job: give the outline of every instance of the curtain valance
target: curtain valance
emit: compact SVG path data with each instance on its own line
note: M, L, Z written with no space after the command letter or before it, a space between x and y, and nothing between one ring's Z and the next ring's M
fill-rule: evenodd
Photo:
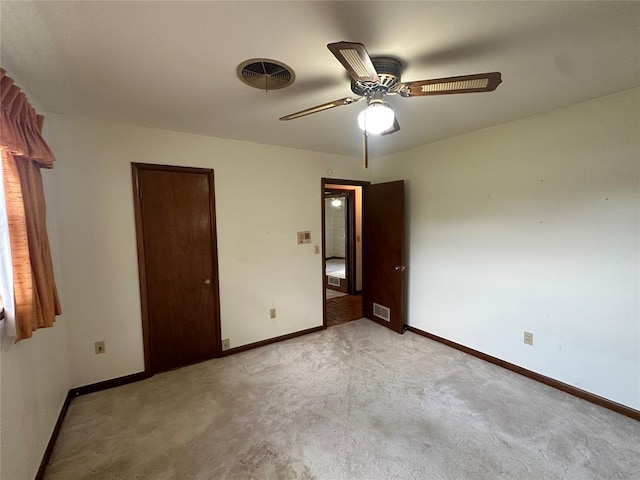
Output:
M7 151L15 156L27 158L38 163L41 168L52 168L55 158L41 134L44 119L42 115L38 115L28 101L26 96L10 77L6 75L6 71L0 67L0 93L1 97L0 128L0 148Z

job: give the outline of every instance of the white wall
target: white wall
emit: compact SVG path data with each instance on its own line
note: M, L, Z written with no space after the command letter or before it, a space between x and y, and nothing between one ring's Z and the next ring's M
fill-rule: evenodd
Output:
M334 230L334 223L335 209L331 206L332 199L325 198L324 203L325 201L325 258L331 258L336 256L334 250L334 241L335 235Z
M356 290L361 292L362 288L362 207L362 186L353 186L337 184L328 184L324 186L333 189L353 191L355 195L355 218L356 252Z
M59 316L52 328L38 329L31 338L15 344L15 338L9 338L5 335L4 328L0 329L0 478L15 480L32 480L35 476L70 386L67 346L64 317ZM58 289L64 313L65 303L60 278L55 216L56 207L52 192L56 170L42 170L47 206L47 226ZM34 97L26 91L17 79L9 72L26 94L37 111L44 112ZM44 137L48 138L48 117L45 117Z
M66 295L65 316L68 326L73 386L84 385L141 371L144 367L130 161L214 168L219 262L222 336L234 347L322 325L322 258L313 251L321 240L321 179L331 170L336 178L362 179L364 174L357 158L352 158L96 121L60 115L50 115L50 142L58 157L56 198L59 209L58 224L63 283ZM311 230L312 245L296 245L296 231ZM98 340L106 340L106 354L95 356L93 343ZM277 319L269 320L270 308L277 308Z
M407 186L408 224L409 323L413 326L559 380L636 409L640 409L639 235L640 89L632 90L453 138L372 162L374 182L405 178ZM524 330L534 333L534 346L523 345Z
M334 257L345 258L346 237L345 225L346 227L346 213L345 200L341 198L342 204L338 207L331 205L335 198L325 198L325 257L328 258Z

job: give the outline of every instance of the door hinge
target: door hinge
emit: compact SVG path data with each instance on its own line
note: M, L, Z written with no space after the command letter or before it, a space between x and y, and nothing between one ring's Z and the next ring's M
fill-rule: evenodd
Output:
M142 189L140 186L138 189L138 195L139 199L142 199Z

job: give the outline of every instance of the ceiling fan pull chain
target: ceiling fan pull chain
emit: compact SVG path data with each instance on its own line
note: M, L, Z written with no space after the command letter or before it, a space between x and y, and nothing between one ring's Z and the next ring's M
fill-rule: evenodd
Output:
M368 167L368 144L367 121L367 116L365 113L364 118L363 126L364 124L363 135L363 170L366 170ZM369 98L367 98L367 103L369 102ZM366 111L366 106L365 109Z
M365 128L363 135L363 170L366 170L368 167L368 136Z

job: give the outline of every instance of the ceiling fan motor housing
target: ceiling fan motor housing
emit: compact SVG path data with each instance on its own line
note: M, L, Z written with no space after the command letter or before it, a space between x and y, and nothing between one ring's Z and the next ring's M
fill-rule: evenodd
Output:
M389 91L399 83L401 78L402 65L400 61L392 57L373 57L371 60L374 66L380 80L378 83L374 82L363 82L351 80L351 89L353 93L359 96L369 96L372 92L381 91L385 93Z

